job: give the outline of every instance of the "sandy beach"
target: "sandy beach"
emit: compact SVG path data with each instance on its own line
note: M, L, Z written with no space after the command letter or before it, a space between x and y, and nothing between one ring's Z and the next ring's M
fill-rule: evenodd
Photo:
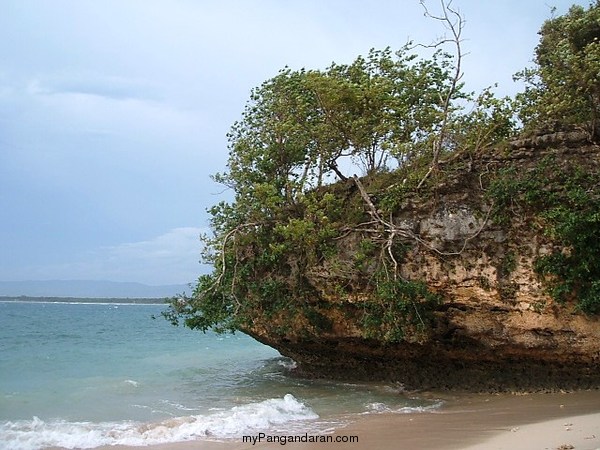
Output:
M192 441L147 447L153 450L234 450L287 448L313 450L330 448L384 450L390 449L451 450L558 450L600 450L600 391L587 392L511 395L439 394L446 404L438 411L408 414L379 414L360 417L349 425L335 432L333 439L349 436L358 436L358 443L315 443L303 442L287 443L262 441L256 443L236 441L224 442ZM136 450L140 447L110 446L101 450Z

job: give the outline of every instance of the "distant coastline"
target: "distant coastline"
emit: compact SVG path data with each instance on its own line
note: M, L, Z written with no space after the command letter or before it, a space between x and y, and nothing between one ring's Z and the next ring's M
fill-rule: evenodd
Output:
M166 302L166 298L139 298L117 297L112 298L100 297L94 298L88 297L84 298L76 297L61 297L39 296L0 296L0 302L11 302L34 303L55 303L78 304L84 303L97 304L163 304Z
M157 285L149 285L137 282L124 282L104 280L24 280L20 281L0 281L0 297L10 297L15 298L23 296L36 298L40 297L45 298L106 299L156 299L160 302L165 298L169 298L184 292L189 293L190 289L189 285L181 284Z

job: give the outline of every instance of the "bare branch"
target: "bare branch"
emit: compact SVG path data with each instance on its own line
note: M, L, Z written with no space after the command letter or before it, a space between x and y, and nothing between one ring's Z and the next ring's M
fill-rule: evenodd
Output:
M403 242L416 242L441 256L456 256L462 254L469 242L480 234L487 224L491 213L493 209L493 202L489 207L484 220L478 230L473 234L465 239L460 250L456 252L443 252L433 246L411 230L407 228L394 225L392 216L388 222L382 218L367 192L357 176L352 177L359 190L361 196L366 205L373 220L362 224L361 226L378 224L379 226L375 228L359 229L363 232L377 234L381 236L383 233L382 240L385 242L383 250L388 253L394 267L394 277L398 276L398 263L393 254L392 247L397 237ZM352 231L358 231L359 227L354 227Z
M369 213L373 218L376 221L380 223L385 223L379 214L377 210L370 197L364 188L358 177L354 174L353 180L357 186L360 194L363 200L369 208Z
M260 224L257 222L247 223L241 224L237 226L231 230L224 236L223 241L221 247L221 261L222 265L221 272L215 281L213 285L215 287L220 284L225 274L226 270L226 254L225 250L228 243L230 239L234 239L236 234L245 228L254 227Z
M446 137L451 107L451 102L458 89L458 84L462 77L462 62L463 54L461 45L462 41L461 37L465 22L464 18L457 10L452 8L452 0L440 0L442 13L438 16L430 13L425 4L425 0L421 0L420 4L424 8L426 17L442 22L445 28L450 31L451 37L447 38L443 38L428 47L438 47L443 44L452 43L455 47L455 56L456 58L454 75L451 81L449 89L446 95L442 100L442 121L438 136L434 139L432 161L430 169L419 183L417 188L420 188L433 171L437 171L439 156L443 147Z

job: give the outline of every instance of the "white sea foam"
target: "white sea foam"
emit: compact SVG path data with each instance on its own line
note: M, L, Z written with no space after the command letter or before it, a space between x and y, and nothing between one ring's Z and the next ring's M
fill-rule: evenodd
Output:
M71 449L76 448L86 449L104 445L118 445L143 446L205 438L216 439L226 439L269 429L294 422L318 419L317 414L289 393L282 398L277 398L235 407L228 410L212 414L172 418L157 423L117 422L94 423L90 422L44 421L36 417L31 420L5 422L0 424L0 440L5 450L34 450L55 446Z
M297 368L297 363L294 361L290 359L281 359L277 361L277 364L287 370L292 370Z
M161 303L147 303L139 302L141 303L125 302L109 302L87 301L79 301L63 300L65 299L57 301L43 300L0 300L0 303L19 304L36 304L45 305L50 304L54 305L58 304L71 305L93 305L116 306L161 306Z
M437 402L431 405L425 406L406 406L398 408L394 408L389 406L384 403L378 402L374 402L366 405L367 409L363 414L391 413L404 414L418 413L433 412L437 410L442 406L442 402Z

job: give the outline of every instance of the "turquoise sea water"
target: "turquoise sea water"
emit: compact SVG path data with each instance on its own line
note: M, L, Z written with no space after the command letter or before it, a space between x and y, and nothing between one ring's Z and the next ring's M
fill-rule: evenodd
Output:
M72 448L89 448L112 444L145 445L195 439L238 439L244 434L267 430L283 432L327 432L360 414L383 412L407 413L432 409L439 406L437 402L406 397L397 386L377 384L355 384L299 379L287 374L292 361L243 334L227 335L205 334L172 326L159 315L164 305L0 302L0 447L8 449L38 449L53 446Z

